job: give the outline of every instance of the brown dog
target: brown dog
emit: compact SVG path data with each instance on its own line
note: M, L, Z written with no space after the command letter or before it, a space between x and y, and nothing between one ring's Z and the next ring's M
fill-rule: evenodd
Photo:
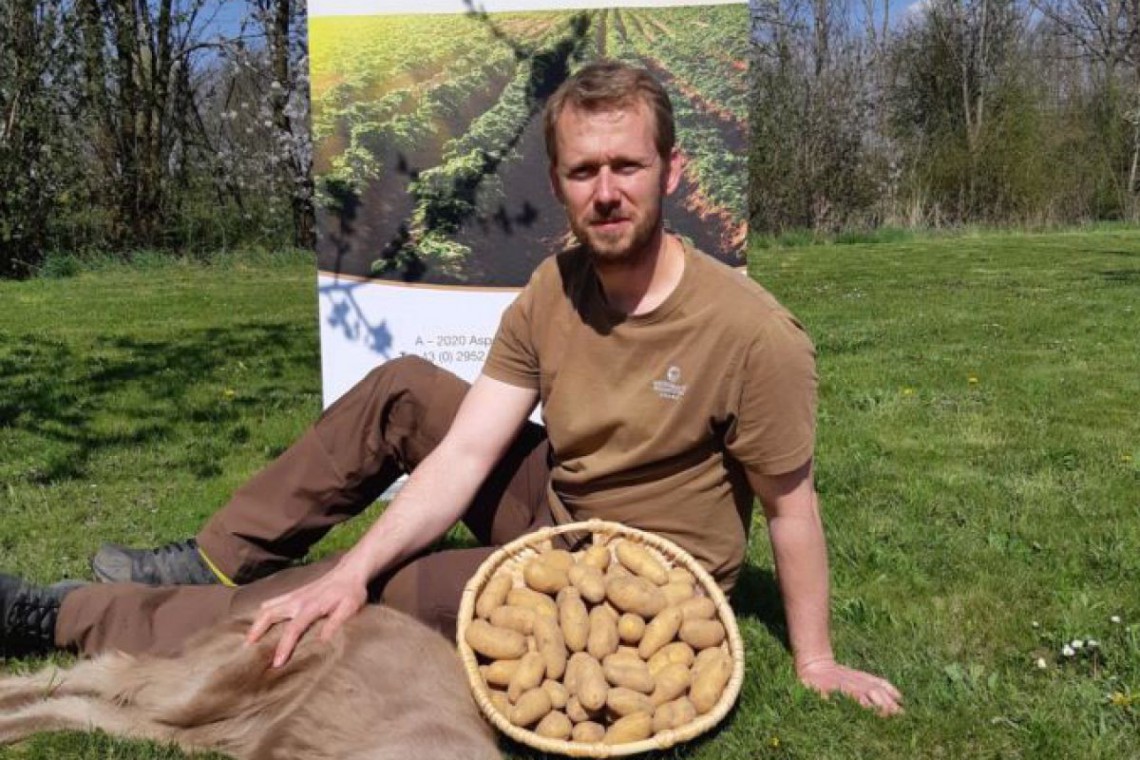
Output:
M500 758L492 731L473 702L454 646L410 617L384 607L368 606L346 624L330 643L321 643L312 631L304 637L288 663L278 670L270 665L280 626L251 647L242 644L253 618L234 618L193 636L179 656L169 659L108 653L65 670L49 667L33 675L0 679L0 744L12 743L39 731L100 729L112 735L175 743L187 750L217 750L242 760L296 759L317 760L439 758Z

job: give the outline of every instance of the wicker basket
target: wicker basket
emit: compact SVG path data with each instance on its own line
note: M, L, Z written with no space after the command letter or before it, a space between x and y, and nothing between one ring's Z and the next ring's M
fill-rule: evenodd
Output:
M465 587L459 611L457 636L460 654L477 704L497 728L516 741L542 751L577 757L614 757L665 749L703 734L723 719L737 699L744 678L744 648L734 615L723 593L709 574L688 553L672 542L653 534L611 522L591 520L543 529L526 535L502 547L486 560ZM523 586L522 569L525 562L552 545L552 538L569 533L592 538L594 543L607 543L614 538L637 541L668 567L682 567L692 573L697 583L716 606L718 618L725 628L726 638L720 646L730 654L733 664L732 674L720 698L713 708L684 726L660 732L645 740L613 745L576 742L548 738L514 725L493 706L488 690L479 671L477 655L465 641L466 627L474 619L476 599L488 581L502 569L514 576L516 586Z

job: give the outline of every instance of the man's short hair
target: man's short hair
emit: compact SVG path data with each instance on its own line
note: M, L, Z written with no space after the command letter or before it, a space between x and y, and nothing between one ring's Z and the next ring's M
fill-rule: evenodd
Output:
M642 102L648 105L654 118L656 148L663 158L668 159L675 144L675 126L672 106L668 94L658 80L645 69L636 67L611 59L599 59L588 64L564 81L547 101L543 115L546 148L551 165L557 164L556 122L567 105L591 113L631 108Z

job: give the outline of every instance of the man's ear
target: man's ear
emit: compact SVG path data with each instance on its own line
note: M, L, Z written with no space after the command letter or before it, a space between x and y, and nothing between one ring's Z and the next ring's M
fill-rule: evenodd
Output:
M678 188L684 168L684 160L679 150L675 146L671 151L666 174L664 191L666 195L670 195Z
M556 164L553 162L548 163L548 177L552 191L559 203L565 203L559 180Z

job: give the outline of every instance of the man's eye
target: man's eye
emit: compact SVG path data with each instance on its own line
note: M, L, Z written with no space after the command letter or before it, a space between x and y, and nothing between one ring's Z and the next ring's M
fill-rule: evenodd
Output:
M620 164L615 167L615 172L624 175L631 175L638 171L640 167L638 164L632 163L625 164Z

